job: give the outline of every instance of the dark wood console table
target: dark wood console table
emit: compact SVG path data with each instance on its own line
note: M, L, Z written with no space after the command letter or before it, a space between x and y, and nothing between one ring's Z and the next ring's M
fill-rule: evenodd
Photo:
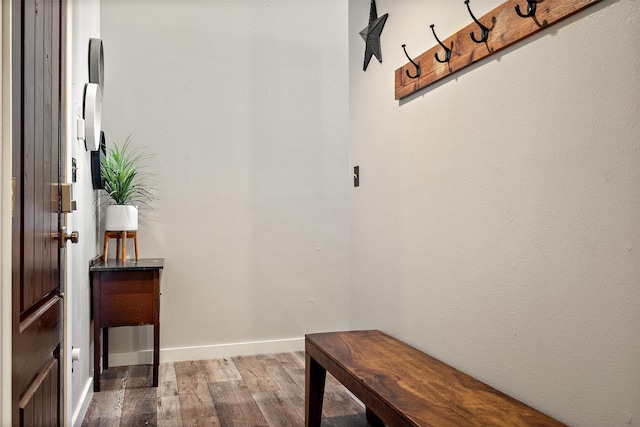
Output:
M158 387L159 345L159 335L160 275L164 262L163 258L122 261L111 259L100 262L90 267L90 271L92 286L92 303L94 323L94 392L100 392L100 373L101 331L103 336L104 347L103 368L108 370L108 334L107 327L153 325L154 335L153 362L153 386Z

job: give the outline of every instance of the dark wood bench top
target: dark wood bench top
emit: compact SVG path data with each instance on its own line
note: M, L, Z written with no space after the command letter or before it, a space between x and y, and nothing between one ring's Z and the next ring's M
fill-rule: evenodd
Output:
M310 334L306 336L306 426L317 426L320 422L325 374L327 370L367 406L367 416L373 424L385 423L390 426L561 426L565 425L511 397L448 365L404 343L377 330Z

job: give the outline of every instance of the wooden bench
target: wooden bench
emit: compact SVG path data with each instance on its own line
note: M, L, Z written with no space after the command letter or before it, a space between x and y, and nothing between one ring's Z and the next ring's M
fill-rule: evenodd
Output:
M320 427L326 371L328 371L365 404L367 421L374 426L496 426L562 426L563 424L511 397L396 339L376 330L364 331L335 332L306 335L305 421L307 427Z

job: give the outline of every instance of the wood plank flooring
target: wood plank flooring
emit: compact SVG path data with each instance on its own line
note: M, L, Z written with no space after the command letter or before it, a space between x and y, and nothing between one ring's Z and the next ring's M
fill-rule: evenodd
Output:
M157 388L151 387L151 365L112 368L102 373L101 392L94 394L81 426L156 426L179 427L212 426L304 426L304 403L305 377L304 352L235 357L222 359L168 363L161 363L159 370L159 384ZM362 405L352 398L343 386L327 373L322 425L328 427L355 427L368 426Z

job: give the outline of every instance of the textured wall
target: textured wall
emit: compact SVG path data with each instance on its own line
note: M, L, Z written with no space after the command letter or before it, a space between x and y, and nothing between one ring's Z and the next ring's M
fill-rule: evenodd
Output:
M150 169L157 174L159 198L152 211L141 212L140 248L142 257L165 257L165 269L162 279L161 324L161 359L192 358L229 353L302 348L300 339L308 331L347 328L348 286L348 196L350 177L348 173L348 108L347 1L257 1L161 2L102 1L101 25L105 51L105 99L103 105L103 123L109 143L122 141L133 131L136 144L155 154ZM147 348L152 332L124 330L114 330L113 351L122 353Z
M640 425L640 173L640 49L639 2L627 0L605 1L402 102L394 101L394 70L407 61L401 48L403 42L414 56L436 44L428 26L433 22L443 39L471 22L463 2L377 1L378 13L390 15L382 35L383 64L372 61L366 73L362 71L363 42L357 33L367 24L369 1L350 1L350 135L353 165L361 165L360 187L351 192L351 328L381 328L573 426ZM475 16L481 16L502 2L475 2Z

